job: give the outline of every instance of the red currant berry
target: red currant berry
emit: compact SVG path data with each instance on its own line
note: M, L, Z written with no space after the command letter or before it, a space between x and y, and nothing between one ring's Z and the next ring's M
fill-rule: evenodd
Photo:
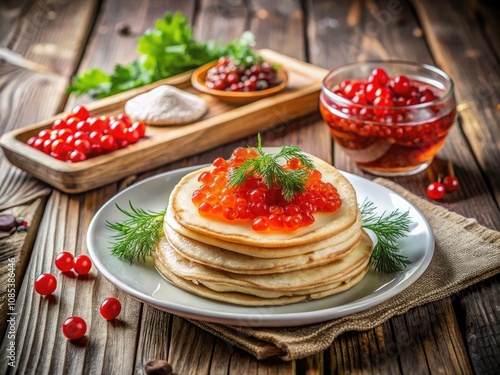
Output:
M70 340L74 340L82 338L85 335L87 328L86 322L80 317L76 316L68 317L63 323L62 328L63 335Z
M112 320L116 318L120 313L121 309L121 303L115 298L110 297L105 299L100 306L100 312L103 317L107 320Z
M74 257L71 253L67 252L61 252L56 256L55 263L56 267L62 272L68 272L72 270L73 269L74 261Z
M454 176L447 176L443 179L443 183L445 187L446 192L451 192L456 191L459 187L459 180Z
M392 79L390 84L394 92L399 95L404 95L409 91L410 87L410 83L409 79L405 76L401 75L403 76L395 76L393 80Z
M442 199L445 194L445 188L444 184L437 182L432 182L427 188L426 190L428 197L432 199L437 200Z
M369 80L370 84L372 82L378 83L380 86L384 86L387 82L389 78L387 73L383 69L379 68L375 68L371 73Z
M89 112L86 107L82 106L76 106L72 111L72 116L73 116L77 117L82 120L87 120L85 119L89 118Z
M56 289L57 287L57 281L55 277L51 274L49 273L39 275L35 281L34 286L36 292L42 295L49 295L53 293Z
M74 258L74 270L80 275L87 275L92 267L92 263L89 257L85 255L80 255Z

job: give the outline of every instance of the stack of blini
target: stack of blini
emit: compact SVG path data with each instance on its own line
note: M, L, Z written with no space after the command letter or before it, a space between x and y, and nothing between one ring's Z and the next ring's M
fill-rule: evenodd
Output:
M203 297L235 304L252 306L281 305L325 297L348 289L360 281L367 272L373 245L369 237L361 228L361 218L353 186L333 166L311 156L317 169L322 173L324 181L331 182L337 189L342 200L342 207L334 213L315 213L315 223L291 232L254 232L248 223L234 223L215 220L200 216L191 199L192 192L199 188L198 177L205 169L188 174L176 186L171 194L164 222L164 234L154 254L155 265L161 274L179 288Z

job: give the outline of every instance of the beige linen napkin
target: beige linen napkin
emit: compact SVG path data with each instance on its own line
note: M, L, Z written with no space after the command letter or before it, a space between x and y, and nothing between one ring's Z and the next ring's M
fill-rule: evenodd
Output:
M374 181L387 187L401 195L418 207L429 222L434 234L436 244L434 256L428 268L418 280L398 295L370 309L331 321L305 326L282 328L261 328L232 326L189 320L195 325L249 352L259 359L278 356L285 360L291 360L305 357L329 347L335 338L346 331L362 331L371 329L381 324L393 316L402 314L414 307L444 298L480 281L497 274L500 270L500 232L494 231L479 225L475 219L466 218L416 196L393 182L379 178Z

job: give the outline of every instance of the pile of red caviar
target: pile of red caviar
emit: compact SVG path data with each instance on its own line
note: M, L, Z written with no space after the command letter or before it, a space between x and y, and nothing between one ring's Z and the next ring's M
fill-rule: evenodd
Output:
M217 158L213 163L211 169L200 174L198 180L201 184L200 188L193 192L192 201L198 208L200 215L230 222L241 220L251 222L252 229L256 231L276 230L281 231L288 231L311 225L315 220L313 214L317 212L334 212L341 207L342 202L336 188L331 183L322 181L322 174L317 170L306 169L308 177L304 191L295 195L291 201L285 201L280 187L269 188L264 182L261 176L256 174L246 179L245 184L235 187L230 187L228 176L232 170L236 169L248 159L256 158L260 154L253 148L238 148L233 153L230 159ZM299 159L293 158L281 167L289 170L294 169L305 168Z

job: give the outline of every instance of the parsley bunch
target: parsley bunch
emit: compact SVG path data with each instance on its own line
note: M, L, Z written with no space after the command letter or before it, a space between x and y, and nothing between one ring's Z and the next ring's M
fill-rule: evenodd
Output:
M140 55L139 59L127 65L116 65L113 72L109 74L98 68L93 68L74 78L67 92L79 96L87 93L94 98L102 98L141 86L182 73L234 52L238 53L252 46L253 35L244 32L241 38L224 46L213 41L205 42L199 42L195 40L192 29L186 17L180 12L173 14L167 12L163 18L157 20L154 28L148 29L138 40L137 50Z

